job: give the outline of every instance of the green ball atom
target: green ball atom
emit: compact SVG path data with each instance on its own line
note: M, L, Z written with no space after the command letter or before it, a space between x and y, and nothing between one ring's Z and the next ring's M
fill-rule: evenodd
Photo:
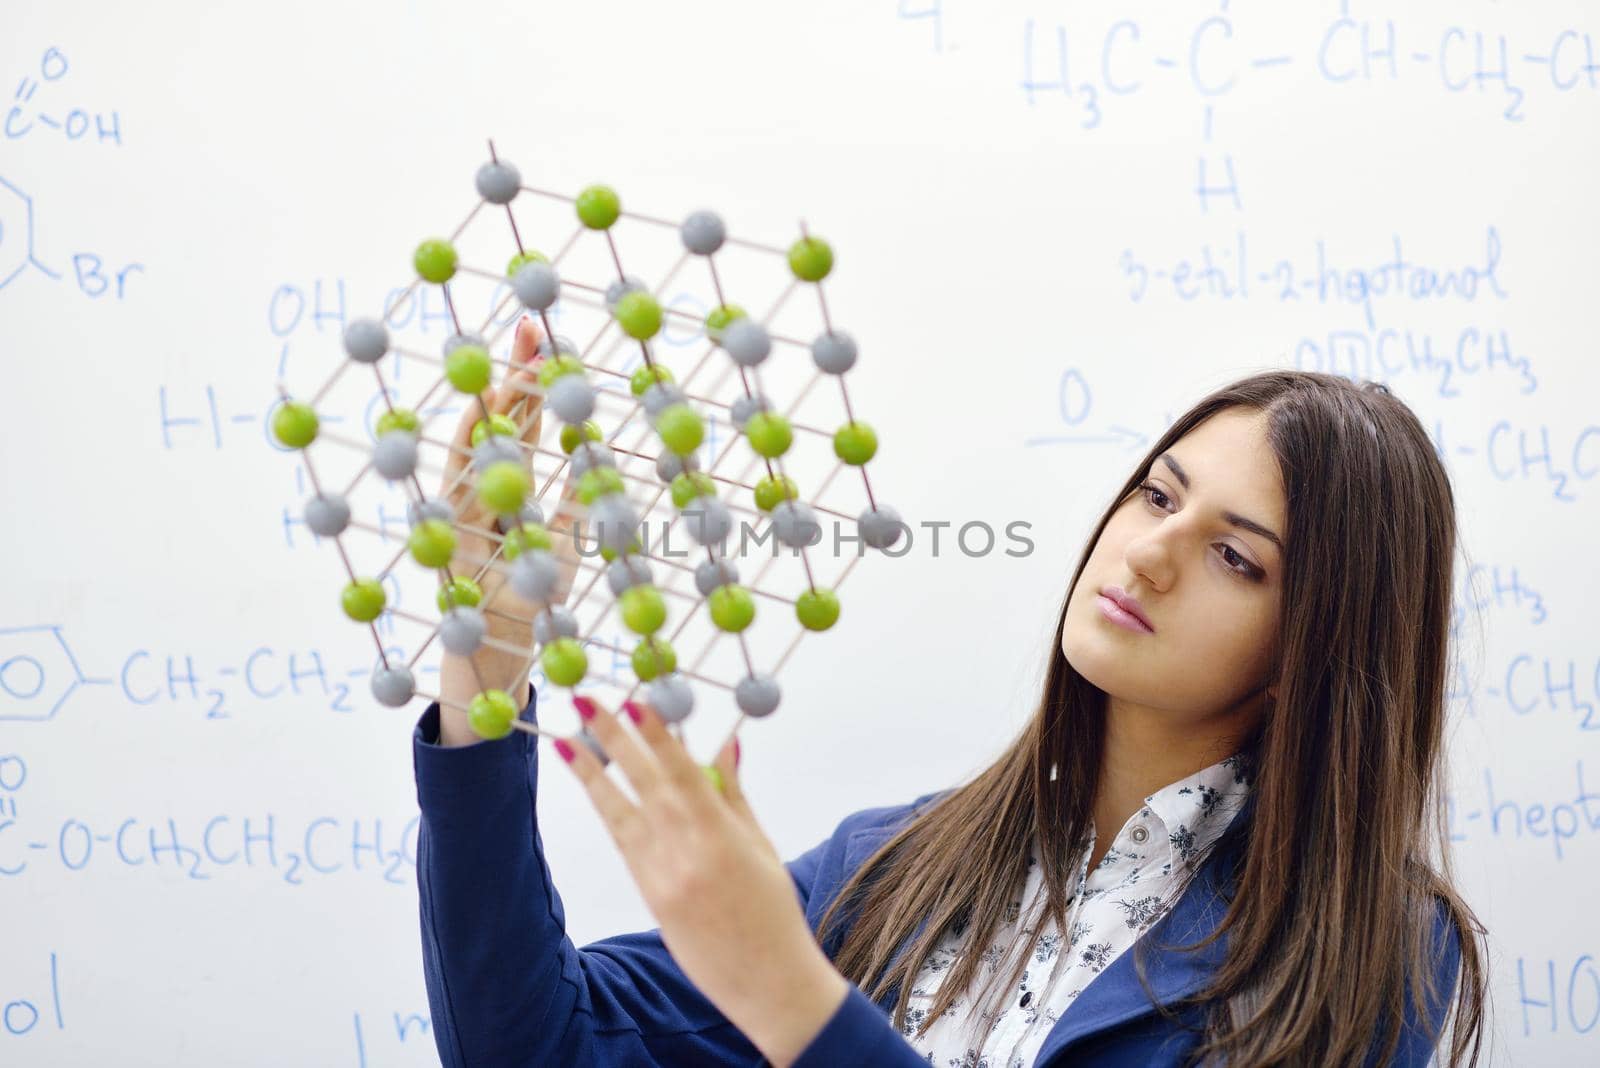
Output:
M738 584L725 584L714 588L708 600L711 617L717 627L725 632L736 633L742 631L753 621L756 606L748 589Z
M559 437L560 445L564 453L570 455L585 440L596 442L603 440L603 433L598 425L590 419L580 424L567 424L562 427Z
M876 454L877 440L875 432L871 426L865 423L855 421L845 425L836 432L833 439L833 446L836 455L847 464L858 466L866 464Z
M651 293L640 290L630 290L617 301L614 316L622 330L631 337L638 340L646 340L656 335L661 327L663 313L659 304Z
M501 689L488 689L474 696L469 703L469 723L473 731L484 739L494 740L506 737L513 729L511 725L516 718L517 710L511 696Z
M375 427L376 436L380 437L392 430L400 430L415 433L421 429L421 422L416 412L407 408L394 408L386 411L377 419Z
M674 506L681 510L686 508L697 498L703 496L715 496L717 491L715 481L703 471L680 472L672 480L669 487Z
M441 585L436 596L436 603L441 614L448 612L453 607L470 607L478 605L482 598L482 589L476 581L466 576L458 576L451 579L449 583Z
M529 249L518 253L512 256L508 263L506 271L507 278L513 276L525 265L532 262L549 263L548 257L538 251Z
M446 376L457 391L470 394L480 394L488 387L492 372L492 363L488 352L479 345L463 344L452 350L445 360Z
M642 681L648 682L660 675L666 674L676 670L677 660L675 652L669 643L652 635L642 639L635 648L630 659L635 675Z
M507 415L499 413L492 413L487 424L481 418L474 424L470 437L471 445L476 448L490 434L505 436L515 436L518 431L517 422Z
M744 433L757 453L769 459L783 455L789 449L793 439L791 426L786 417L774 411L758 411L747 419L744 428Z
M286 401L278 407L272 419L273 434L279 442L289 448L300 449L310 444L317 436L319 421L313 409L303 402Z
M576 198L576 210L581 222L590 229L599 230L608 229L620 215L620 200L614 189L602 184L588 186Z
M607 494L625 492L624 480L616 468L595 466L589 469L579 478L577 496L580 502L586 506L593 504L596 499Z
M570 687L580 681L587 672L587 655L578 640L568 637L560 637L544 646L540 655L541 666L547 678L555 684Z
M479 476L477 487L478 497L487 507L499 514L516 514L520 511L529 488L529 477L523 466L510 461L503 460L490 463Z
M796 599L796 616L803 626L810 630L821 631L829 628L838 620L840 609L838 598L830 589L818 587L804 592Z
M739 318L746 317L747 314L743 308L734 304L724 304L712 310L705 318L705 331L708 339L720 343L722 332L728 324Z
M540 385L547 390L557 378L567 374L583 374L584 366L578 358L570 353L560 352L552 358L547 358L539 369L538 376Z
M451 243L443 239L428 239L419 244L414 252L413 263L418 274L427 281L435 283L444 283L452 278L456 270L458 261L457 252Z
M636 397L642 397L651 385L658 383L671 383L675 381L673 374L663 365L642 365L633 372L630 379L630 391Z
M667 406L660 412L655 421L655 426L662 441L671 451L681 456L691 453L701 444L704 434L703 420L697 413L685 403L675 403Z
M805 237L795 242L789 249L788 260L791 269L795 276L805 281L818 282L830 273L833 263L833 253L827 242L815 237Z
M361 578L348 583L342 591L341 600L343 609L350 618L359 622L369 622L377 618L382 612L386 603L386 595L381 583L375 578Z
M607 545L602 545L600 549L600 556L608 563L615 561L620 556L619 551ZM643 546L636 536L625 551L630 554L636 554L643 551Z
M452 558L456 544L455 534L450 524L442 519L424 519L413 528L408 539L408 547L414 559L422 566L435 569L447 566Z
M619 598L622 617L625 625L636 634L649 635L660 629L666 618L666 608L660 590L649 584L640 584L627 588Z
M513 560L524 551L528 549L537 549L552 550L554 543L551 534L542 523L525 522L506 534L502 550L503 557L507 560Z
M760 512L769 512L778 504L785 500L798 499L799 495L797 484L786 475L780 476L768 475L759 479L754 489L755 502Z

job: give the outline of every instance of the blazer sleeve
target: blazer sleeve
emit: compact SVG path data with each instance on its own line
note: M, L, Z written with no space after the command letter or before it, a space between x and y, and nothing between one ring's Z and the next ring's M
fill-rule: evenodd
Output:
M1427 1068L1439 1043L1443 1025L1451 1006L1460 964L1460 935L1444 903L1440 901L1436 906L1432 943L1436 948L1434 977L1437 1000L1428 1006L1426 1016L1420 1015L1407 992L1404 1019L1396 1051L1389 1061L1381 1061L1381 1040L1375 1041L1365 1062L1366 1068L1377 1068L1380 1064L1416 1068ZM1386 1019L1378 1030L1380 1036L1385 1029Z
M551 1065L759 1064L761 1053L698 990L670 957L657 930L614 936L577 948L565 933L563 905L546 864L534 810L540 750L533 736L515 730L506 738L456 747L438 746L439 706L431 703L414 728L413 754L420 818L417 865L424 975L436 1045L445 1068ZM805 908L830 838L787 864ZM536 695L531 688L520 718L535 723Z

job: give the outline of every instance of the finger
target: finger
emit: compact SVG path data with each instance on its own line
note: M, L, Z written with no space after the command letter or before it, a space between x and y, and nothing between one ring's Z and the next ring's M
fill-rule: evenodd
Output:
M569 463L561 493L554 511L546 525L553 531L563 531L572 526L577 515L577 494L580 481L574 469Z
M536 426L541 413L543 392L538 383L538 370L544 361L538 350L541 330L528 315L518 321L515 333L509 372L491 400L491 411L502 414L522 413L513 416L523 429L522 438L529 441L528 428Z
M639 809L611 780L602 765L585 744L557 738L553 743L557 752L579 779L616 844L625 854L649 832L647 822Z
M692 758L679 740L667 730L657 711L647 702L628 700L623 707L634 720L640 736L659 765L666 780L687 798L700 805L706 805L715 800L716 789L702 767Z
M738 737L734 735L719 753L713 765L718 770L724 798L737 819L766 853L782 864L782 858L756 817L743 791L739 776L740 766L740 745Z
M634 734L623 727L617 717L597 701L586 696L574 695L572 701L581 718L613 762L620 767L642 805L651 807L661 802L666 786L662 769Z
M470 459L470 441L472 429L479 417L477 401L465 397L465 407L459 419L446 455L444 472L440 486L440 495L447 498L453 503L465 494L467 488L464 483L458 486L457 481Z

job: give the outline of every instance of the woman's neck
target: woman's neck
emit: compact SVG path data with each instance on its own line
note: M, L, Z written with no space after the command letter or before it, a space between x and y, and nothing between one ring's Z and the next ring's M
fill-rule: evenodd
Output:
M1143 806L1146 797L1175 782L1196 773L1234 754L1258 723L1263 709L1263 691L1255 691L1229 710L1197 718L1165 710L1135 705L1107 695L1106 722L1094 811L1096 842L1090 865L1091 871L1127 820Z

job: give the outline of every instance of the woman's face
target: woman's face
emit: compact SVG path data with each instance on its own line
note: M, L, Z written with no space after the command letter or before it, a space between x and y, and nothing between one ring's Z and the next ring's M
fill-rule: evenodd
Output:
M1266 442L1264 413L1232 407L1214 415L1182 437L1143 474L1144 487L1119 505L1099 537L1067 607L1061 652L1077 672L1118 702L1157 710L1198 723L1232 712L1258 696L1276 662L1283 555L1274 538L1283 539L1287 528L1285 495L1275 456ZM1133 632L1109 620L1101 609L1101 590L1114 585L1138 603L1154 630ZM1242 521L1264 528L1266 534L1237 524Z

